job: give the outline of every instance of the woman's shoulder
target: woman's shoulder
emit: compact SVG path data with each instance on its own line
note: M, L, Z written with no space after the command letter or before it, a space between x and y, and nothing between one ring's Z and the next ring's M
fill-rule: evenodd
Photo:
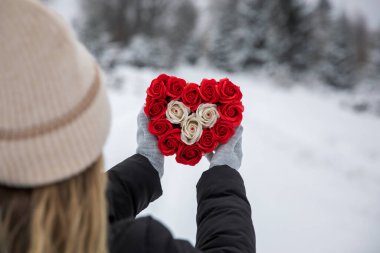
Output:
M189 242L180 240L174 240L170 232L163 224L149 216L131 220L123 220L111 225L109 237L109 248L111 253L126 252L152 252L159 253L163 252L167 253L182 252L198 252L193 248Z

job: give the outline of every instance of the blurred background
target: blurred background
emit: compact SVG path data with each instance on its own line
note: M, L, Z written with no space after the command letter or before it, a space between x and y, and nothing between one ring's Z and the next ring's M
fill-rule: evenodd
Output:
M112 131L105 150L107 167L111 167L135 152L136 117L144 102L146 89L152 79L161 73L172 74L198 84L203 78L228 78L243 88L245 111L243 124L245 128L243 149L245 154L241 171L252 207L252 215L257 235L257 252L273 252L380 253L380 0L196 0L45 0L45 2L61 14L73 25L79 38L97 58L106 73L113 114ZM167 158L163 184L164 196L152 204L142 215L151 215L167 225L174 236L195 242L196 226L195 220L196 210L195 186L201 174L208 166L204 158L198 166L190 167L176 164L173 158Z

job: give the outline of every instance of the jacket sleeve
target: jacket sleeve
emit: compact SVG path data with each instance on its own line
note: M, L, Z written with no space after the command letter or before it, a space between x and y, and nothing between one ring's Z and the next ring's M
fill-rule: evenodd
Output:
M197 217L197 228L196 247L203 252L227 252L252 253L256 252L255 244L256 244L254 228L252 222L250 204L246 196L245 188L243 180L239 172L225 165L226 166L216 166L204 172L201 177L197 185L197 200L198 204Z
M134 219L138 213L147 207L149 203L155 200L162 195L162 190L160 180L158 173L152 166L147 158L139 154L135 154L115 166L108 171L107 170L108 182L106 194L108 201L108 215L110 224L125 219Z

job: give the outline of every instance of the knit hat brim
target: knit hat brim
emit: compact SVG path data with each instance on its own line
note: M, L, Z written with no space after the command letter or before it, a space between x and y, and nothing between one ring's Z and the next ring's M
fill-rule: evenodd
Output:
M23 138L20 140L16 138L12 138L0 141L0 159L3 168L0 171L0 184L11 186L24 187L34 187L57 182L71 177L83 171L96 160L101 153L109 132L110 124L110 107L104 85L99 83L96 95L88 106L81 112L80 117L75 118L70 122L64 125L36 135ZM94 66L94 82L103 82L98 69Z

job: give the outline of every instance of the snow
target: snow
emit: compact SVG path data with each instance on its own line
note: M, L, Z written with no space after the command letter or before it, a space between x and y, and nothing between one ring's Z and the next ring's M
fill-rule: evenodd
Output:
M368 20L371 29L379 29L380 23L380 17L378 14L378 12L380 5L378 0L363 0L359 1L355 0L331 0L330 2L332 3L334 8L335 8L340 12L344 12L348 13L350 17L355 18L359 16L365 16ZM315 4L319 2L319 0L304 0L310 3Z
M184 78L192 82L199 82L203 78L221 78L227 76L242 87L245 107L243 145L244 155L243 164L240 171L245 181L248 197L252 206L252 216L257 236L257 252L273 252L311 253L315 252L338 253L380 253L380 204L379 200L380 192L380 119L368 114L359 114L340 106L340 95L309 90L298 87L280 88L282 80L260 73L250 73L228 74L203 67L181 67L167 73ZM209 167L205 158L195 168L177 164L172 157L166 158L165 174L162 180L164 195L148 207L141 215L151 215L165 224L171 231L175 237L187 239L194 243L196 232L196 184L203 171ZM121 67L114 72L123 84L121 90L110 90L110 97L113 111L113 122L110 136L105 149L106 166L109 168L134 153L136 148L136 117L144 102L146 89L152 79L160 73L156 70Z

